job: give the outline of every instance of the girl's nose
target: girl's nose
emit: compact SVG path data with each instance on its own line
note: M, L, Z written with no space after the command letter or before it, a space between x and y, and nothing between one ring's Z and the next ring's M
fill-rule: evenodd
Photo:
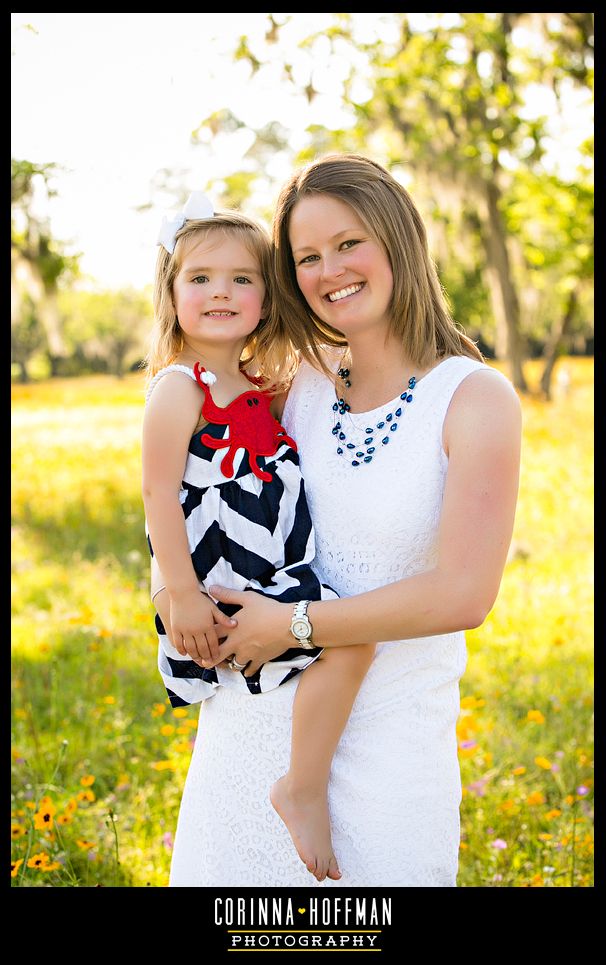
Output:
M218 282L213 286L212 297L214 299L227 299L231 296L227 286L224 283Z

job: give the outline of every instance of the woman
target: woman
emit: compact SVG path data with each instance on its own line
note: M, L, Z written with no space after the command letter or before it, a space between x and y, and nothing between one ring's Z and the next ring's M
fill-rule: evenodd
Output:
M226 690L205 704L182 802L171 874L171 885L372 887L455 886L458 860L460 783L455 730L459 707L458 683L466 663L464 630L480 626L495 602L511 538L518 487L521 424L519 400L507 379L484 364L480 354L450 318L428 250L424 225L409 195L382 166L355 154L323 157L292 177L280 193L274 224L277 284L282 301L273 329L283 326L302 359L281 415L285 429L297 442L317 540L316 570L342 597L308 604L309 641L326 648L380 642L334 756L329 795L333 845L343 877L316 883L293 853L288 834L296 836L301 817L282 800L281 821L267 799L267 785L286 769L295 682L252 700ZM231 657L250 674L292 645L292 606L253 593L210 587L219 602L239 606L237 625L220 647L219 661Z

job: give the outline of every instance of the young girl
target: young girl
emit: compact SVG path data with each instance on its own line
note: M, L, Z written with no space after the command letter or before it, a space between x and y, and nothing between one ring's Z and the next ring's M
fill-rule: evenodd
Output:
M311 567L316 547L295 443L274 417L279 413L277 391L288 368L288 355L280 359L280 347L262 337L272 308L271 243L264 229L236 212L214 214L205 196L195 193L178 219L162 223L153 302L156 319L147 365L149 378L143 429L143 494L149 543L155 568L152 588L159 641L159 668L173 707L206 700L218 687L237 688L258 696L286 682L305 669L294 702L290 769L271 789L272 804L288 828L300 858L317 880L342 877L331 843L327 791L332 757L374 650L374 644L326 651L314 646L306 612L308 601L337 598L336 592L320 582ZM217 660L219 640L235 622L228 617L239 607L217 606L207 594L212 583L263 594L292 605L292 646L251 674L233 657L208 670L203 665Z

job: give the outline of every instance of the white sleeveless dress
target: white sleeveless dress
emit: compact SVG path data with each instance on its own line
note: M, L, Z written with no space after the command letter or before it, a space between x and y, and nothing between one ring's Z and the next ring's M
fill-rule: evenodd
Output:
M458 864L460 783L456 736L459 701L458 683L467 662L463 631L441 635L379 644L334 757L328 794L335 850L343 876L339 881L316 882L301 863L286 829L270 805L268 794L272 783L288 769L292 710L297 678L265 694L251 696L223 688L202 705L197 736L180 809L170 876L170 886L227 887L455 887ZM368 463L355 467L336 453L337 441L332 433L334 386L321 374L303 363L294 381L281 422L296 441L316 535L317 554L314 566L319 576L342 596L361 593L428 569L434 564L447 461L442 445L443 422L453 394L464 378L484 365L462 356L443 360L416 384L413 403L405 406L398 429ZM398 403L353 416L363 433Z

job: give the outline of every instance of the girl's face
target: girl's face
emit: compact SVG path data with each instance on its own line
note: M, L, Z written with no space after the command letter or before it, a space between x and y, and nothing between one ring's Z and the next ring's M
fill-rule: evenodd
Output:
M265 286L257 259L243 243L235 237L225 236L221 233L209 232L190 248L185 257L173 284L173 302L180 326L189 344L198 349L214 345L241 342L256 329L262 315L265 296Z
M316 195L301 199L292 210L289 228L289 238L294 260L298 285L309 306L318 317L343 333L348 339L364 330L389 327L388 308L393 290L393 276L389 260L382 246L373 237L350 205L329 195Z

